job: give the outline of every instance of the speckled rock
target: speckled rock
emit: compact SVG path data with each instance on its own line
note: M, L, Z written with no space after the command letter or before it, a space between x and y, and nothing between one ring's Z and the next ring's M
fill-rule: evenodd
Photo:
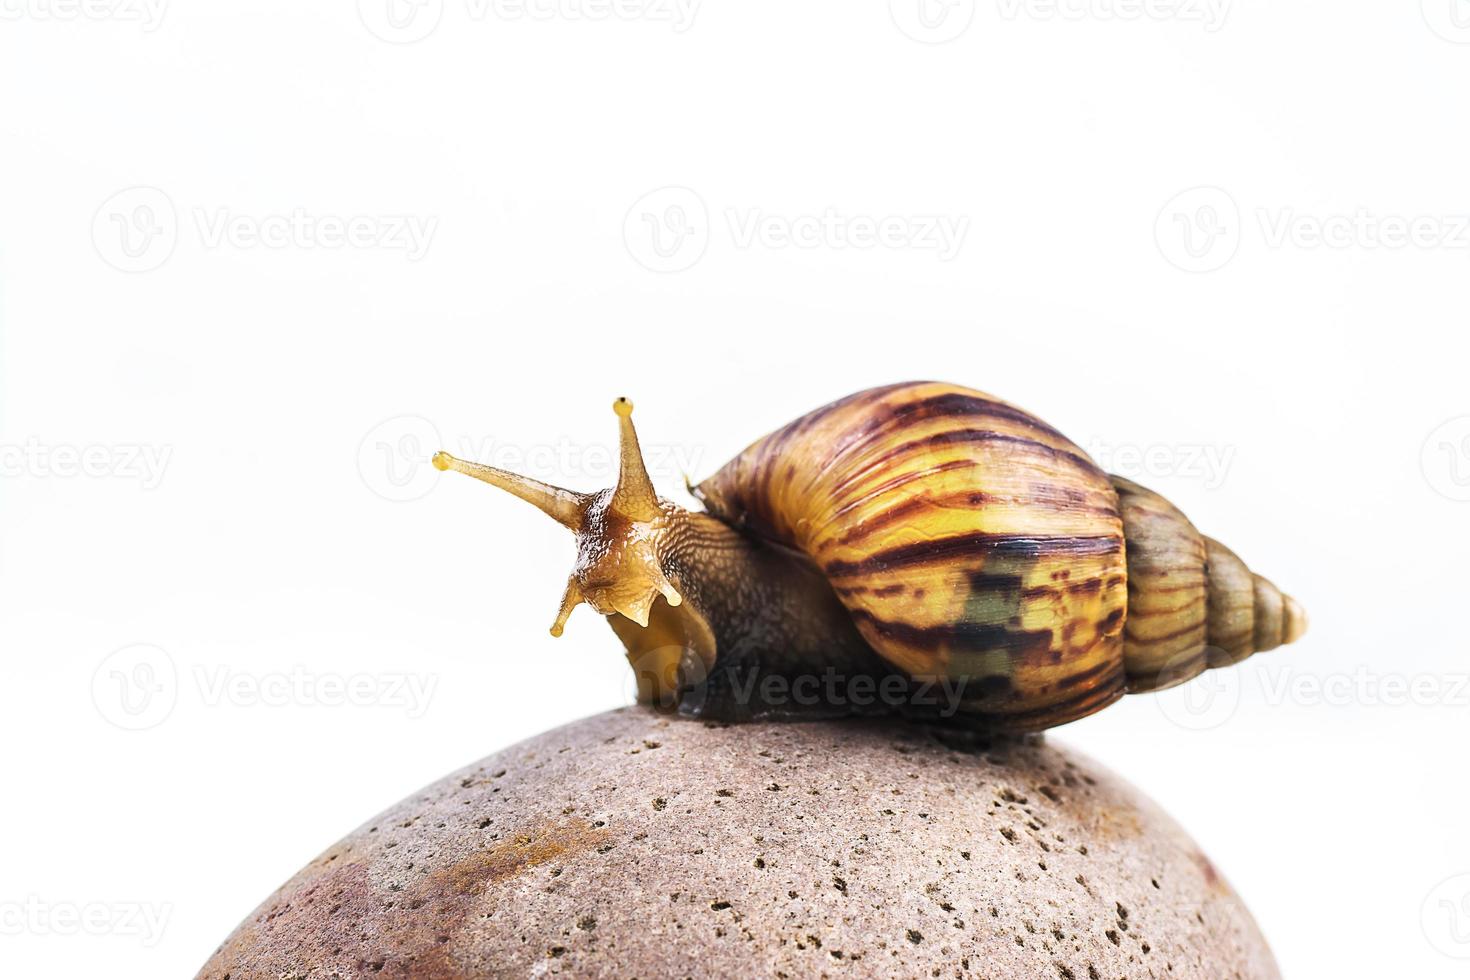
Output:
M629 977L906 977L1223 980L1280 976L1250 914L1194 843L1148 800L1086 758L1047 740L978 743L902 725L867 723L758 724L719 727L627 708L587 719L511 747L432 785L355 831L295 876L241 925L198 974L207 980L324 980L328 978Z

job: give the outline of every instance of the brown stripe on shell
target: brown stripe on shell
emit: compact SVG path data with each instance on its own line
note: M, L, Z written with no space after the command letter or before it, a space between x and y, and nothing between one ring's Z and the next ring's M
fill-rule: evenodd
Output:
M1015 733L1037 732L1083 718L1098 711L1121 698L1126 692L1124 671L1121 660L1109 660L1098 665L1104 670L1094 677L1092 685L1076 692L1072 697L1043 702L1037 707L1025 706L1037 703L1035 699L1022 700L1016 699L1000 704L984 701L964 704L962 711L977 729Z
M1207 657L1210 668L1228 666L1248 658L1254 651L1254 588L1253 577L1247 566L1228 548L1219 542L1206 536L1208 583Z
M1127 682L1128 693L1132 694L1153 692L1167 689L1181 684L1198 676L1209 668L1205 647L1188 652L1172 661L1164 671L1149 675L1129 675Z
M1202 599L1198 610L1188 610L1183 613L1191 620L1184 625L1170 628L1170 624L1180 621L1171 617L1158 624L1165 632L1153 633L1144 628L1144 618L1129 614L1128 625L1129 629L1127 635L1130 642L1144 647L1153 644L1172 644L1187 637L1195 641L1198 648L1202 650L1205 645L1203 641L1202 625L1198 622L1193 621L1196 613L1203 616Z
M1104 660L1096 663L1085 670L1065 675L1053 684L1055 690L1069 690L1074 687L1085 686L1090 687L1098 678L1107 676L1117 670L1118 664Z
M1006 421L1067 445L1071 445L1059 432L1025 412L996 400L974 394L951 391L912 401L889 402L865 419L849 436L832 447L826 465L830 465L839 459L856 454L868 446L897 432L934 419L994 419ZM840 482L833 489L839 493L847 487ZM1095 466L1089 459L1086 464Z
M962 654L1004 651L1015 657L1036 656L1052 649L1053 635L1051 630L1013 630L991 623L963 621L924 626L898 621L883 621L865 609L854 610L854 620L863 628L917 650L950 651Z
M991 495L981 491L966 491L939 497L913 496L863 520L841 536L835 539L835 546L850 546L865 539L895 523L915 517L928 508L955 509L979 509L1000 503L1010 506L1028 506L1058 511L1091 513L1104 518L1111 518L1115 512L1114 508L1077 503L1073 498L1062 500L1044 495L1023 497Z
M1026 588L1022 593L1022 597L1028 600L1047 598L1058 598L1068 596L1097 594L1106 587L1111 588L1125 583L1123 576L1115 576L1107 579L1089 578L1060 585L1039 585Z
M1095 465L1082 453L1056 447L1035 439L990 429L964 428L938 433L901 443L850 475L832 489L839 495L873 474L893 467L907 457L931 453L937 448L973 443L998 443L1027 449L1071 464L1084 472L1095 470Z
M1204 541L1185 516L1162 497L1126 479L1114 476L1127 546L1128 610L1125 625L1124 659L1131 689L1154 689L1182 682L1204 670L1207 629L1206 551Z
M930 467L901 474L846 502L833 513L834 519L839 519L851 511L877 498L902 486L921 480L927 479L948 471L965 468L974 468L978 465L975 460L965 459L957 459L943 462Z
M880 551L861 561L834 560L822 566L831 578L840 578L867 575L896 568L950 560L962 556L984 557L999 554L1035 560L1065 557L1092 557L1116 554L1123 549L1123 539L1111 534L1092 536L1032 536L986 532L975 532L969 534L899 546Z

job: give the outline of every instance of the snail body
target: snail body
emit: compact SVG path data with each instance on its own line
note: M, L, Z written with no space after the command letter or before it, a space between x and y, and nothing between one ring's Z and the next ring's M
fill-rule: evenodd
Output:
M622 446L617 487L583 495L438 453L434 465L478 477L530 501L577 533L578 557L552 634L559 635L572 609L583 601L607 616L636 670L641 698L717 719L891 709L990 731L1033 732L1087 716L1129 693L1161 689L1300 637L1307 622L1299 605L1194 526L1165 499L1123 478L1108 476L1061 433L1013 405L960 386L920 381L865 390L811 412L752 444L692 491L706 511L690 511L656 496L641 459L627 401L617 402Z

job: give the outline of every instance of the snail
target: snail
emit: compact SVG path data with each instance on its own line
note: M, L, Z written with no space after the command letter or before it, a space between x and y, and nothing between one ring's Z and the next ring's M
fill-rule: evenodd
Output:
M582 494L439 452L432 463L510 491L574 532L578 555L551 632L559 637L573 609L583 602L608 618L638 676L639 698L715 719L880 710L942 717L976 730L1011 734L1046 729L1092 714L1127 694L1158 690L1298 639L1307 627L1302 607L1193 525L1168 501L1132 481L1103 473L1079 447L1028 412L981 392L940 382L910 382L866 390L819 408L757 441L690 491L705 510L688 510L656 495L644 464L626 398L614 403L620 431L619 474L613 489ZM920 699L940 684L946 696Z

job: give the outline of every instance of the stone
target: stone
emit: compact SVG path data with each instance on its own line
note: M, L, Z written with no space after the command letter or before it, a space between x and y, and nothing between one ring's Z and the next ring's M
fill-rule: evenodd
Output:
M328 978L633 977L897 977L1260 980L1280 975L1249 912L1200 849L1149 800L1084 756L1041 737L997 741L887 721L715 725L629 708L592 717L522 742L433 784L351 833L291 879L238 927L197 975L204 980L324 980Z

